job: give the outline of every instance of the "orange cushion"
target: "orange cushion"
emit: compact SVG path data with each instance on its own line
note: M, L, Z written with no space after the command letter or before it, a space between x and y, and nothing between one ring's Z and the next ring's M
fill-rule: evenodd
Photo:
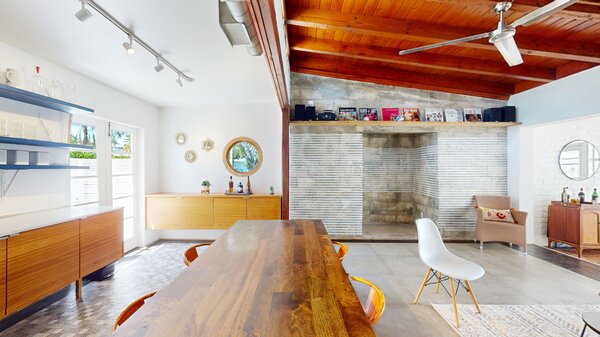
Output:
M512 215L511 210L500 210L482 207L480 207L482 211L484 221L493 221L500 222L515 223L515 221Z

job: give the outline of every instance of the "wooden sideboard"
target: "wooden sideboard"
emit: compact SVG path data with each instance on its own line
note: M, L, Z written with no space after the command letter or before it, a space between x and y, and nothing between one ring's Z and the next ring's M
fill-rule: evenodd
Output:
M12 314L54 293L75 282L77 298L81 297L82 278L87 275L120 259L123 255L123 210L120 208L81 217L20 232L14 232L0 238L0 317ZM15 217L16 222L21 218Z
M552 201L548 208L548 246L550 247L552 242L558 242L567 244L577 249L578 256L581 257L582 251L586 249L600 249L600 205L563 203L556 201Z
M154 229L227 229L239 220L281 220L281 195L231 195L187 194L153 194L146 196L146 228Z

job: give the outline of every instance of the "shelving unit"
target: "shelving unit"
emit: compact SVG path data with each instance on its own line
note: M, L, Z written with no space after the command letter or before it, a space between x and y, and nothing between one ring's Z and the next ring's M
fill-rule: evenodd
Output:
M67 113L94 113L93 109L75 104L67 101L60 100L42 95L25 90L20 89L1 84L0 85L0 96L8 99L51 109Z
M89 166L83 166L61 165L20 165L4 164L0 166L0 170L34 170L65 169L89 169Z
M21 138L5 137L0 137L0 144L10 144L31 146L46 147L54 148L77 149L85 149L89 150L94 148L92 146L64 143L46 141L26 139Z

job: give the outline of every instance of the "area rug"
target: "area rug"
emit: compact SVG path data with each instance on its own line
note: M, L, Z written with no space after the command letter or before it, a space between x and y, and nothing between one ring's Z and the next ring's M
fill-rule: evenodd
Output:
M580 336L584 324L581 318L583 312L600 312L600 305L481 305L482 314L478 314L474 305L458 305L460 328L456 328L452 304L432 304L434 308L447 323L462 337L573 337ZM598 335L588 329L585 336L590 337L597 337Z

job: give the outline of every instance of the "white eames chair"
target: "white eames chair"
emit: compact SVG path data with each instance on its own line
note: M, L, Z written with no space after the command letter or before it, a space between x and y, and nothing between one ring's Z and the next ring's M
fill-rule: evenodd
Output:
M470 281L476 280L482 277L485 273L484 269L478 265L455 255L448 251L443 242L440 233L432 219L423 218L416 220L418 235L418 245L420 258L429 268L413 304L417 304L420 296L425 286L435 284L437 285L436 293L439 292L440 284L448 292L442 281L450 280L450 289L449 293L452 298L457 328L460 327L456 301L456 296L461 286L469 293L478 312L482 313L471 288Z

